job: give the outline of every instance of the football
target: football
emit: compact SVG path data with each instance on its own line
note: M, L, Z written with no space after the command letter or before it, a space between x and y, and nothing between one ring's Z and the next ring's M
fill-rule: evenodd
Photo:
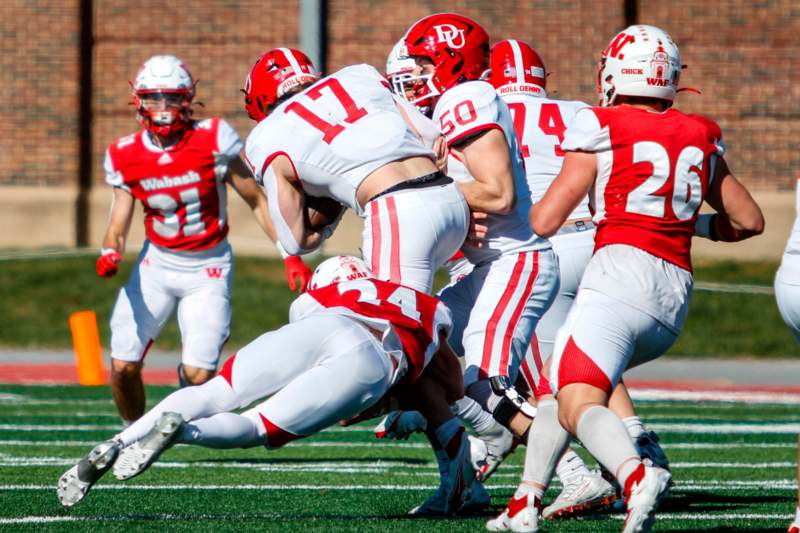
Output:
M305 208L304 213L306 226L315 231L319 230L335 221L339 216L345 207L337 201L326 197L316 197L305 194Z

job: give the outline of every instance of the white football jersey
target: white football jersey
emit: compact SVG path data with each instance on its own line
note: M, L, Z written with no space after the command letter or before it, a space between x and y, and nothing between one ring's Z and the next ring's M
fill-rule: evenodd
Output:
M533 233L528 222L528 213L532 204L523 161L514 129L511 115L507 107L490 84L482 81L465 82L452 88L442 95L436 105L433 116L450 146L468 138L475 133L489 129L499 129L504 133L512 160L516 198L514 210L507 214L491 214L486 221L488 228L487 236L481 248L465 244L462 250L471 263L478 265L491 261L500 255L549 248L549 242ZM448 162L448 175L461 183L474 180L461 161L451 153Z
M362 211L356 199L356 191L362 181L375 170L393 161L415 156L435 157L433 151L425 146L404 120L383 77L372 66L362 64L347 67L322 79L276 108L252 130L246 141L245 153L248 164L259 182L264 184L264 173L270 162L278 155L286 156L291 160L306 193L315 196L332 198L353 209L361 216Z
M500 96L508 106L513 118L514 127L520 144L520 148L524 161L532 203L539 201L560 171L564 157L561 145L566 130L578 110L590 106L580 101L564 101L518 93L511 93ZM589 199L588 195L567 219L587 218L591 216L589 208Z
M784 252L787 254L800 255L800 179L798 179L796 186L796 218Z

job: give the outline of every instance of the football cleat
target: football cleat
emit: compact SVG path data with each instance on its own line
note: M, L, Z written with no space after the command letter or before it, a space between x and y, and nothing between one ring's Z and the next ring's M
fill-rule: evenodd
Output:
M472 490L476 486L475 473L470 460L470 445L466 434L462 430L453 438L458 440L458 448L451 459L443 450L437 451L437 461L439 462L440 484L436 491L424 502L411 510L409 514L415 516L447 516L463 512L475 512L489 503L489 495L482 487Z
M653 431L647 431L638 436L634 443L637 451L645 463L650 462L650 466L655 466L669 471L669 461L659 443L659 436Z
M649 533L655 521L655 512L659 503L668 494L671 478L671 474L667 470L657 467L653 467L642 464L631 476L626 483L626 490L627 514L623 528L623 533Z
M392 411L385 416L374 429L376 438L385 439L407 440L412 433L425 431L427 427L427 420L417 411Z
M529 493L520 497L513 496L502 513L495 518L490 520L486 524L487 531L511 531L519 533L533 533L538 531L539 514L541 507L541 501L533 493Z
M185 422L180 414L172 412L164 412L152 428L142 439L123 449L118 459L114 465L113 472L115 477L120 480L126 480L140 474L155 462L161 454L173 444Z
M583 512L604 508L612 504L617 499L616 488L596 472L589 475L580 475L564 486L557 498L543 510L542 515L543 519L552 519L570 517Z
M465 496L461 505L453 514L461 516L478 514L490 505L490 495L482 483L475 480ZM409 511L408 514L415 517L439 517L448 516L447 500L444 485L440 485L436 492L430 496L425 502Z
M63 474L58 481L57 492L59 500L63 506L68 507L73 506L84 498L94 484L111 468L118 456L121 448L120 443L116 441L107 441L97 445L82 459L78 463Z

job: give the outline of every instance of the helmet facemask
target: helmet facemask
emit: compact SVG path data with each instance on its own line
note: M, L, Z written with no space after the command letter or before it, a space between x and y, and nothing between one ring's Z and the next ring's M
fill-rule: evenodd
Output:
M192 110L190 93L184 91L141 91L134 94L134 100L137 110L137 120L149 131L160 136L168 136L185 129L191 121Z

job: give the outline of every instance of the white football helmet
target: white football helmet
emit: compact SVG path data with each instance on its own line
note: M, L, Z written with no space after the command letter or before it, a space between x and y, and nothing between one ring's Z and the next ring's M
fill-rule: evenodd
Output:
M678 48L669 35L659 28L647 25L632 25L615 36L603 52L598 68L598 91L600 95L600 106L612 106L617 95L649 97L673 102L677 89L682 66Z
M339 255L330 258L324 261L317 266L308 285L309 290L319 289L339 282L372 277L367 266L362 259L353 256Z
M399 96L416 105L423 114L427 114L430 108L429 103L429 98L418 99L415 95L415 85L419 83L420 76L413 74L417 63L414 59L408 56L407 49L404 39L401 38L393 47L387 59L385 75L390 84L392 91Z
M151 132L161 135L166 135L185 128L189 122L191 114L191 103L195 93L195 83L189 70L177 57L170 55L157 55L148 59L140 68L135 79L131 84L139 121Z

